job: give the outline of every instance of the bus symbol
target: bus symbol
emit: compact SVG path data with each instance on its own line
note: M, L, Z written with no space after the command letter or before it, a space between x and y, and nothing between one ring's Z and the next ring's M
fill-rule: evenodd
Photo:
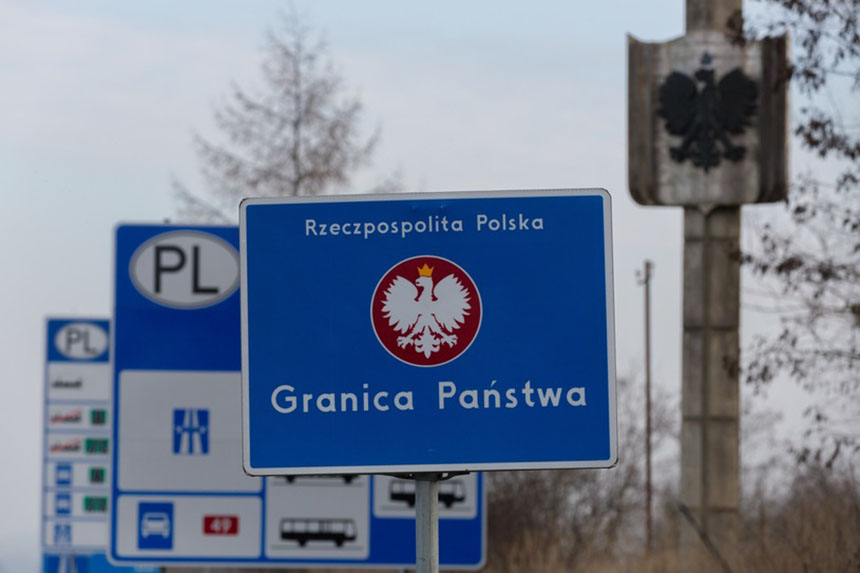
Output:
M345 542L354 541L357 535L357 528L353 519L287 518L283 518L280 522L280 536L283 541L295 541L303 548L309 541L322 541L333 542L337 547L341 547Z
M465 485L462 480L456 479L439 482L438 501L448 509L456 503L462 503L465 499ZM416 498L415 487L415 482L411 480L394 479L390 482L389 489L389 497L392 502L404 502L410 507L414 507Z

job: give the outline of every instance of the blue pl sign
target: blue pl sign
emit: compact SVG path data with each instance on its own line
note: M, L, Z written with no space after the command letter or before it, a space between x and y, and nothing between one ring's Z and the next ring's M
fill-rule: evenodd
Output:
M414 555L414 485L386 476L335 476L262 479L245 475L241 466L239 249L238 228L122 225L116 230L113 397L115 401L111 477L111 560L120 563L235 566L369 567L398 566L410 563ZM457 477L440 490L440 558L444 567L479 567L483 559L484 490L480 474Z
M244 465L251 475L369 472L462 471L485 469L609 467L616 461L610 199L604 190L589 190L245 200L241 206Z
M107 510L109 491L106 481L107 453L114 448L109 446L112 417L110 403L110 324L108 320L87 318L49 318L47 324L45 383L42 530L42 573L155 573L155 569L146 568L114 567L107 562L105 554L109 541Z

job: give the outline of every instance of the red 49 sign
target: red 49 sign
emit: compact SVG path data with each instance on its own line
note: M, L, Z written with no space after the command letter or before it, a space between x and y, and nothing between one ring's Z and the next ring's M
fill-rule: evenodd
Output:
M203 521L203 530L205 535L237 535L239 527L239 519L237 515L205 515Z

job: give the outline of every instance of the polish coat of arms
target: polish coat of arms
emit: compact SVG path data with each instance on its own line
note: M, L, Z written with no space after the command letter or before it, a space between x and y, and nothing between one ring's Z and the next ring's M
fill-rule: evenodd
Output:
M667 132L671 135L681 137L680 145L670 147L670 158L680 163L690 160L694 166L706 171L719 165L722 157L736 163L746 156L746 147L733 142L731 137L741 135L750 125L757 110L758 96L758 85L737 67L717 81L710 54L705 53L702 58L702 68L696 71L692 77L676 71L669 75L659 89L660 106L657 113L664 119Z
M392 267L379 282L374 292L371 311L372 324L380 343L394 356L404 362L417 366L436 366L453 360L465 351L475 338L481 322L481 303L477 288L467 273L455 263L443 258L428 255L409 258Z

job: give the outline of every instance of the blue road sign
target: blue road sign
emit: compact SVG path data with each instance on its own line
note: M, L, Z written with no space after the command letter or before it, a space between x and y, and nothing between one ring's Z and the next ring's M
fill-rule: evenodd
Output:
M62 493L56 493L55 498L54 507L56 515L69 515L71 512L71 494L67 492Z
M173 549L173 503L152 503L140 502L138 506L138 549Z
M111 560L118 564L141 563L184 566L202 566L401 567L415 563L414 485L388 476L347 475L264 479L245 475L241 466L241 378L238 229L234 227L194 227L129 225L117 227L114 314L113 436L116 444L111 450ZM474 474L457 477L440 490L440 560L444 567L477 568L483 563L486 504L482 476Z
M54 526L54 544L60 546L69 546L73 542L71 524L69 523L56 523Z
M55 486L68 486L72 485L73 476L72 471L72 465L68 463L57 463L55 466Z
M173 410L173 426L174 430L173 445L173 453L183 455L206 455L209 451L209 411L205 409L179 408Z
M367 472L458 471L485 469L608 467L616 462L613 311L610 198L604 190L321 197L245 200L241 207L244 466L253 475Z
M82 318L50 318L46 324L46 358L45 379L42 529L42 573L156 573L153 568L114 567L107 562L105 552L108 545L107 501L109 492L106 476L108 445L111 421L110 388L111 372L109 344L110 322L104 319Z

